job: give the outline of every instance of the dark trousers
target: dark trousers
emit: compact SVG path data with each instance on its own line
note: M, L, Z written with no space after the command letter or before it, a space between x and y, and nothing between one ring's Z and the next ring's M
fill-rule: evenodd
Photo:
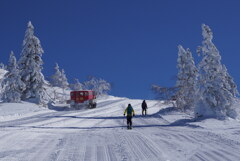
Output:
M127 125L132 126L132 116L127 116Z
M146 108L142 108L142 115L144 115L144 111L146 116L147 114L147 109Z

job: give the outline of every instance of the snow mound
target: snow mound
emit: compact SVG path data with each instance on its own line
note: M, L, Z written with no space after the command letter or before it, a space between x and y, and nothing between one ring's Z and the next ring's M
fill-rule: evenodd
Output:
M37 114L47 112L49 112L49 110L40 106L37 105L33 103L26 102L23 102L19 103L0 103L0 121L7 121L17 119L23 117L27 117L29 115Z

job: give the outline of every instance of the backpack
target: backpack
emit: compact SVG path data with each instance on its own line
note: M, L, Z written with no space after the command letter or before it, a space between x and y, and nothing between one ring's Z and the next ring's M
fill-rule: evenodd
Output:
M133 108L131 107L133 106L128 106L127 111L127 115L132 115Z

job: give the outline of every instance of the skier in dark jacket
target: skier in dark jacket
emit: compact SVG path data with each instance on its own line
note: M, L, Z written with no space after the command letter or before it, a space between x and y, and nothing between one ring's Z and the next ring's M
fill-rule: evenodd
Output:
M136 115L135 114L134 110L131 105L132 104L128 104L128 106L125 110L124 112L124 116L125 116L127 112L127 127L128 129L132 129L132 117Z
M144 115L144 111L146 116L147 114L147 105L145 99L142 103L142 115Z

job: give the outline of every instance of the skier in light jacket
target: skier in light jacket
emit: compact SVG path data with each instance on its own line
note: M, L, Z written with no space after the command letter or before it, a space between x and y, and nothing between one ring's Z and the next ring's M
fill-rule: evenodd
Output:
M127 127L128 129L132 129L132 117L136 115L135 114L134 110L131 105L132 104L128 104L128 106L125 110L124 113L124 117L127 113Z

